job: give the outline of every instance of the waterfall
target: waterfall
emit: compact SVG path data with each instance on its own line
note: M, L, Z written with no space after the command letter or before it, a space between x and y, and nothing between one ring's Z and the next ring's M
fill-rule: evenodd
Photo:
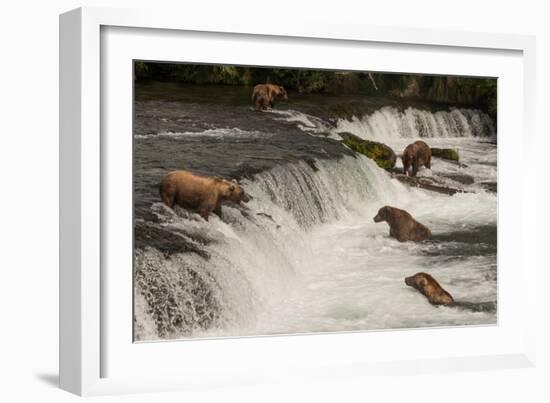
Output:
M494 137L496 134L493 122L488 115L478 110L464 109L452 109L448 111L441 111L433 112L409 107L402 111L393 107L384 107L370 114L367 114L360 118L355 117L350 120L340 119L337 123L336 132L350 132L363 138L381 141L402 138L461 138L484 137Z
M279 296L297 280L301 266L306 265L310 255L307 239L312 228L352 216L374 214L374 209L364 209L380 193L405 194L409 191L396 181L388 180L385 172L381 171L366 157L347 157L339 161L317 161L314 165L303 162L281 165L258 175L242 184L253 197L244 209L229 205L223 207L224 221L214 216L207 223L197 216L177 207L174 211L159 203L153 205L152 210L159 218L160 225L202 248L205 253L202 257L194 253L176 254L167 258L158 250L151 248L136 251L136 293L144 296L148 303L136 310L137 323L156 323L156 325L137 329L138 338L177 337L213 327L223 328L229 325L242 328L249 326L266 306L279 300ZM147 306L156 306L156 311L147 311ZM204 245L196 239L208 240Z
M367 262L359 253L386 255L387 246L387 226L373 224L372 218L380 206L390 204L406 208L443 229L453 224L453 219L460 217L462 226L479 222L494 223L496 205L494 196L483 193L457 196L450 207L446 196L428 194L422 191L405 187L367 158L359 155L355 158L347 156L337 160L316 160L314 164L299 162L282 164L244 181L243 186L254 198L244 207L231 205L223 206L223 221L213 215L207 223L197 215L177 207L173 210L160 203L152 204L151 212L157 219L155 226L176 236L189 247L189 251L169 255L150 246L135 251L135 332L137 340L252 334L291 331L340 330L330 320L331 315L342 315L337 308L324 306L330 298L318 300L323 284L341 276L344 282L347 277L368 275L368 270L358 272L356 266ZM412 129L419 116L425 118L423 129L429 136L444 121L456 122L454 129L473 136L476 130L461 121L473 122L478 115L455 111L429 118L412 110L404 113L384 108L380 112L360 121L372 133L383 124L396 135L401 135L404 126ZM366 325L362 316L366 312L355 312L358 319L348 320L350 329L362 329L374 326L394 326L381 319ZM330 248L337 248L344 236L349 246L341 258L330 253ZM409 249L398 250L393 259L403 259L414 266ZM311 280L312 273L321 276L330 265L330 271L325 280ZM348 236L349 229L361 231L368 227L368 234ZM358 263L344 264L347 259L360 259ZM354 249L355 242L361 242L362 248ZM349 287L349 295L358 298ZM326 246L327 236L334 236ZM333 271L340 266L341 274Z

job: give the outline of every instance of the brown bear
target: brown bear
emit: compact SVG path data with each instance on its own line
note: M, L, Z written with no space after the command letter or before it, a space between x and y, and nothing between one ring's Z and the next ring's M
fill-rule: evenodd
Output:
M412 276L405 278L405 284L416 289L425 296L426 296L429 302L434 305L454 305L455 303L453 297L444 289L441 286L431 275L423 272L419 272Z
M403 167L405 175L408 175L410 167L412 167L412 172L410 176L415 177L417 174L418 170L421 166L425 166L426 168L431 169L431 150L429 146L424 142L420 140L408 145L403 152L402 157Z
M229 181L216 177L212 177L200 176L188 171L181 170L169 172L160 183L160 196L162 200L167 206L172 207L176 204L185 208L195 210L207 221L210 213L213 212L221 218L221 203L226 200L237 203L250 201L249 197L235 179Z
M254 103L255 110L264 110L268 107L273 107L276 99L282 99L287 100L288 98L286 91L282 86L271 84L259 84L254 87L252 95L252 99Z
M390 206L386 206L381 208L373 219L377 223L385 220L390 225L390 236L397 239L399 242L412 241L423 241L428 239L431 237L431 233L429 229L417 221L406 211Z

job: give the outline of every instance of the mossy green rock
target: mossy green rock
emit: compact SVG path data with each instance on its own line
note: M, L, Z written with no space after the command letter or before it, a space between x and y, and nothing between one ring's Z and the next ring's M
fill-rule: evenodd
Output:
M433 157L455 161L459 162L459 156L458 151L457 151L453 149L431 148L431 152Z
M396 165L396 154L390 147L382 143L362 139L348 132L343 132L338 134L342 137L344 145L345 144L354 151L362 154L375 161L378 166L384 169L390 170Z

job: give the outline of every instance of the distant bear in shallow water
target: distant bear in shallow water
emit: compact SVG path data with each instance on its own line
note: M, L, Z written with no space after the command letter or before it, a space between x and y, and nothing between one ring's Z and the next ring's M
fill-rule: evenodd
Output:
M163 202L170 207L176 205L197 211L207 222L209 214L213 212L221 218L221 203L226 200L237 203L250 201L249 197L235 179L229 181L216 177L212 177L200 176L188 171L181 170L168 173L163 179L160 185L160 196Z
M273 107L276 99L282 99L287 100L288 98L286 91L282 86L271 84L259 84L254 87L252 95L252 99L254 103L255 110L264 110L268 107Z
M403 167L405 176L409 174L409 170L412 166L412 171L410 176L415 177L417 174L418 170L421 166L425 166L426 168L431 169L431 149L425 142L421 141L415 141L417 142L408 145L403 152L402 157Z
M423 241L428 239L432 236L430 230L422 224L418 222L406 211L390 206L386 206L381 208L373 219L377 223L385 220L390 225L390 236L401 242L410 241Z
M429 302L434 305L454 305L455 302L452 296L445 290L441 286L432 276L426 273L420 272L412 276L405 278L405 284L416 289L425 296L426 296Z

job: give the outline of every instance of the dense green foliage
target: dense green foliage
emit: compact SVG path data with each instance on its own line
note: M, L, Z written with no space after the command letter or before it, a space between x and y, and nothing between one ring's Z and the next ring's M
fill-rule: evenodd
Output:
M172 81L195 84L219 84L252 86L259 83L275 83L300 92L331 92L335 90L335 73L331 71L308 70L302 69L284 69L215 65L200 65L182 64L135 62L135 73L136 79L141 80L147 79L161 81Z
M307 93L317 92L324 93L362 93L375 96L386 96L462 105L473 105L483 109L496 119L497 79L451 76L434 76L407 74L332 71L324 70L297 69L218 65L203 65L147 62L137 61L135 65L135 79L141 80L170 81L193 84L215 84L249 86L261 83L274 83L285 86L286 90L294 90Z
M397 74L385 74L377 73L373 75L381 92L394 96L402 98L421 99L428 101L447 103L452 103L462 105L474 105L485 110L492 117L496 120L497 105L497 80L493 78L483 78L456 76L435 76L419 75Z

